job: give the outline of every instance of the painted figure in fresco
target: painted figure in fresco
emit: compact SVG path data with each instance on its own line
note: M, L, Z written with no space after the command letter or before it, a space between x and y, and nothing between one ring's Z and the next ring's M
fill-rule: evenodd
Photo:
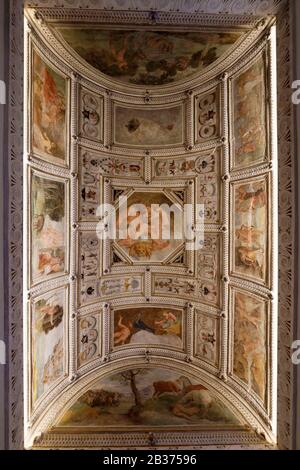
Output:
M252 210L254 211L259 208L266 206L267 202L267 196L266 189L264 184L252 184L254 190L247 190L247 185L241 185L238 189L238 199L237 210L241 212L247 212Z
M163 312L163 319L158 321L155 321L155 325L159 328L158 329L162 331L162 334L176 334L176 335L180 333L180 325L176 316L176 315L169 311L165 311L167 312Z
M255 227L242 224L240 228L236 230L236 238L242 242L240 243L245 243L249 245L252 244L256 245L259 244L260 238L262 234L262 231L255 228Z
M39 301L36 306L34 316L35 314L35 327L37 331L43 332L47 334L54 329L59 326L63 319L64 309L60 299L58 299L56 295L47 298Z
M56 290L46 294L34 303L32 311L32 352L31 356L32 364L32 393L33 401L37 400L49 387L56 379L60 377L63 371L63 338L64 324L63 319L64 315L65 295L64 290Z
M123 318L120 314L118 322L118 326L119 330L114 332L114 342L115 346L120 345L124 345L130 337L132 333L132 328L133 326L131 322L130 322L129 326L128 326L123 323Z
M47 275L64 271L64 253L60 250L53 250L51 249L47 251L42 250L39 254L38 271L40 275Z
M63 183L36 176L32 178L32 248L33 256L32 261L33 273L33 277L44 276L64 271L65 263L65 225L64 221L65 211L65 188Z
M65 130L66 108L66 89L65 80L44 63L40 57L35 52L34 57L33 97L33 145L39 150L54 157L61 159L65 159Z
M236 293L235 302L235 319L234 354L234 373L244 381L263 399L265 398L266 376L266 323L264 303L241 293Z
M62 373L63 357L63 343L61 339L54 347L52 355L49 358L44 368L43 381L44 385L49 385L55 381L60 377Z
M263 59L261 59L240 75L236 81L235 98L235 131L236 149L235 160L237 164L241 165L261 160L265 156L266 144L265 100L264 67Z
M235 195L235 203L236 207L235 218L235 243L236 265L238 272L249 274L263 280L265 275L266 253L267 231L267 190L265 181L256 181L252 183L241 184L237 187Z

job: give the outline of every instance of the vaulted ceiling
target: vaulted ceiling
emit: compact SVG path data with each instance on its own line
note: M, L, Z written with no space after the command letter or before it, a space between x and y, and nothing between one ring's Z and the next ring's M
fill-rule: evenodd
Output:
M221 443L256 443L263 439L274 442L276 405L274 382L276 327L274 300L272 190L274 165L272 71L272 18L263 19L259 16L219 16L197 13L149 12L27 8L26 51L28 113L26 117L27 172L28 288L26 337L28 365L26 391L27 446L50 447L122 446ZM181 213L187 203L192 207L188 228L196 238L204 217L204 237L202 245L190 249L188 236L179 239L115 237L114 241L104 236L110 222L98 206L111 205L121 226L135 219L123 213L120 198L127 196L130 204L164 205L165 211L174 204Z

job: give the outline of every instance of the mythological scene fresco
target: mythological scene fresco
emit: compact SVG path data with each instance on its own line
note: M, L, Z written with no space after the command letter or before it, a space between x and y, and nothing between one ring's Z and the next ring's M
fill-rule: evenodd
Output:
M267 268L266 270L268 230L268 200L266 179L235 185L234 193L235 203L234 222L234 257L235 261L234 270L237 273L242 274L261 281L266 280Z
M151 86L156 85L163 85L183 79L202 70L213 63L225 53L242 35L238 32L224 32L219 33L205 31L199 32L152 31L110 30L87 28L61 27L57 29L68 44L85 60L91 65L105 74L126 83Z
M53 69L48 66L35 51L33 54L33 79L32 102L32 128L33 150L50 160L57 159L63 163L66 158L66 118L67 96L67 81Z
M63 359L64 353L63 337L64 333L65 299L65 290L56 290L43 295L33 304L31 321L32 325L32 399L33 403L54 383L62 376L64 365Z
M265 159L267 145L266 130L266 102L265 73L264 60L262 57L249 68L235 79L233 83L234 117L234 162L235 166L242 167L260 162Z
M173 202L163 193L147 192L136 192L127 199L127 211L124 211L124 216L127 220L123 221L123 210L118 211L117 220L117 229L127 224L128 228L133 227L134 232L132 237L129 228L127 239L119 239L117 243L130 257L134 261L161 262L183 243L183 239L174 239L174 214L172 211L169 218L168 208L172 206ZM143 213L138 211L138 206L132 210L133 215L130 214L130 206L142 204L147 208L147 219L144 223L140 223ZM157 226L157 238L151 236L151 230L153 225ZM183 216L180 205L178 205L179 216L178 220L181 221L181 228ZM152 205L160 205L155 209ZM155 210L154 220L151 219ZM170 232L170 237L167 236Z
M61 182L38 176L33 173L32 178L31 201L31 237L32 251L31 255L32 275L32 281L44 280L49 276L56 275L65 271L66 237L65 194L65 184Z
M118 373L101 380L91 389L86 392L65 414L58 427L96 427L101 429L116 428L129 428L143 426L156 428L168 426L176 428L193 426L197 428L222 427L236 427L242 425L239 421L227 407L204 386L199 382L177 372L164 369L143 369L139 368Z
M122 346L128 344L132 345L139 344L170 346L179 349L183 349L183 314L181 310L166 307L162 308L150 307L142 307L138 308L127 308L114 311L113 338L114 347Z
M183 144L184 138L184 132L183 134L184 124L183 107L181 105L173 107L152 109L143 109L118 106L115 107L115 144L138 146L153 146L174 145Z
M234 312L234 359L233 368L234 374L247 384L247 386L257 393L262 400L265 401L266 385L267 357L267 329L266 306L266 302L252 296L236 291L234 302L235 307Z

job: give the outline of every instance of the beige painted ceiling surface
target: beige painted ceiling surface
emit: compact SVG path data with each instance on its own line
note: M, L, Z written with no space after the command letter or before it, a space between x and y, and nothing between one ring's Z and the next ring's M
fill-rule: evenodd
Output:
M271 23L255 17L220 17L198 14L96 11L69 9L27 9L27 91L29 107L26 121L28 158L26 183L28 198L27 225L28 234L27 321L26 336L28 367L26 393L27 447L87 447L160 445L254 444L263 439L273 443L275 436L274 346L276 338L274 304L272 214L273 148L271 126L273 109L271 79L272 36ZM187 249L188 238L178 240L121 238L100 240L110 222L98 209L101 204L111 204L119 224L132 222L136 216L124 216L119 198L127 195L129 204L144 203L149 215L151 204L165 204L158 214L160 219L173 203L182 211L186 203L191 206L190 231L196 235L203 214L205 234L200 250Z

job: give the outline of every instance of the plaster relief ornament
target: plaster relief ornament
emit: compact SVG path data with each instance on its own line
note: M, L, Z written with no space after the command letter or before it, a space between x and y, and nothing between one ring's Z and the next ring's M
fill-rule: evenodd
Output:
M103 98L97 96L88 92L87 93L83 88L82 92L81 115L81 132L83 136L94 140L103 141L103 134L102 130L103 122Z
M219 133L218 97L218 93L216 89L215 91L205 95L201 95L196 97L196 129L197 131L195 139L196 143L210 139L218 137Z

